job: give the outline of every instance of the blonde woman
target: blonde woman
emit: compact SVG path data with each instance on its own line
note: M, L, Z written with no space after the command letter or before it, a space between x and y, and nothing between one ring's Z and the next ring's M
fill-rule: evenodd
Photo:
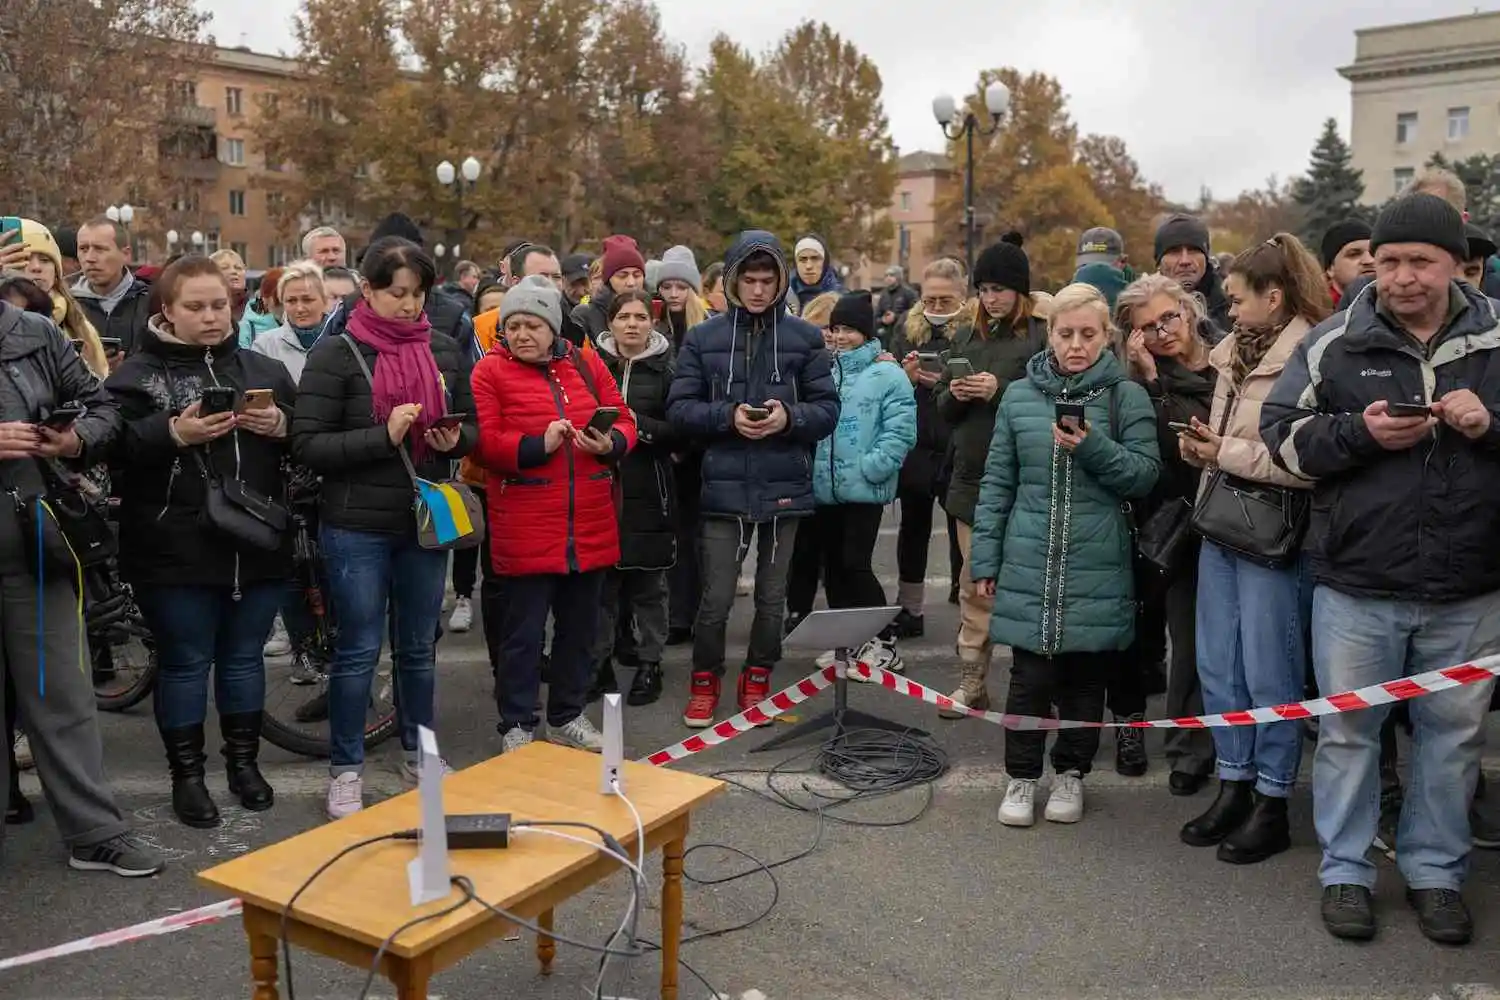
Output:
M109 376L109 365L106 350L97 332L62 280L62 259L59 246L49 228L32 220L21 219L21 241L30 251L22 270L51 300L53 320L70 339L80 344L79 353L90 371L101 378Z
M679 347L687 331L708 318L708 312L702 298L702 279L692 250L685 246L675 246L664 252L657 275L657 293L663 304L662 314L657 325L658 330L668 337L675 349Z
M1153 411L1145 390L1130 380L1110 345L1113 332L1104 296L1092 286L1074 283L1057 294L1047 332L1048 349L1027 361L1025 377L1010 383L999 406L973 521L969 574L978 593L994 602L987 638L1012 647L1012 673L1004 712L1018 715L1101 722L1109 679L1134 637L1135 601L1130 527L1122 504L1150 493L1161 469ZM1044 818L1059 823L1076 823L1083 815L1082 782L1099 748L1099 728L1059 730L1050 757L1056 774ZM1005 731L1005 767L1010 780L998 817L1005 826L1030 826L1034 821L1034 796L1043 771L1046 731Z
M248 300L246 280L246 265L242 257L233 249L222 249L211 254L210 258L219 268L229 285L232 301L232 319L237 329L245 311Z
M281 361L287 368L294 382L299 382L309 353L319 338L329 306L329 299L321 268L311 260L299 260L280 270L274 294L283 311L283 324L256 337L249 349Z

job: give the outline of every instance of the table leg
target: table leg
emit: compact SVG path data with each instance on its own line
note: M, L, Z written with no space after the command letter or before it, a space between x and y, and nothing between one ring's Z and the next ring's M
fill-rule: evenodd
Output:
M683 916L683 899L682 880L685 837L667 842L663 848L663 881L661 901L662 934L661 949L662 958L661 981L661 1000L678 1000L678 964Z
M254 985L253 1000L279 1000L278 984L278 939L270 935L248 932L251 958L251 969Z
M536 949L542 975L546 976L552 974L552 966L555 955L556 947L554 939L546 934L539 934L537 938ZM537 925L545 931L552 931L554 927L554 911L550 909L537 916Z

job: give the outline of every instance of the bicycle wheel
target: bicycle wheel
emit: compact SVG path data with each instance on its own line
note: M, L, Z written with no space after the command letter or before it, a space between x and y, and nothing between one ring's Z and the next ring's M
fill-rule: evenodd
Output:
M89 636L92 654L92 672L97 707L102 711L121 712L130 709L151 694L156 682L159 664L154 644L149 635L134 630L130 632Z
M330 752L327 713L328 686L326 673L308 666L299 666L295 657L266 661L267 683L266 704L263 716L262 735L265 740L292 753L315 758L327 758ZM383 664L377 669L372 685L371 698L366 717L365 748L371 750L395 734L397 725L393 685L389 664Z

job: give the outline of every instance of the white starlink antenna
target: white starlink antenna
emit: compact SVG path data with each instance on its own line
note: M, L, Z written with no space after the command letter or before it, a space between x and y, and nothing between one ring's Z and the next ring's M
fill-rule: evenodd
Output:
M623 738L622 695L615 693L604 695L602 716L603 726L603 746L601 758L601 794L612 794L617 786L623 792Z

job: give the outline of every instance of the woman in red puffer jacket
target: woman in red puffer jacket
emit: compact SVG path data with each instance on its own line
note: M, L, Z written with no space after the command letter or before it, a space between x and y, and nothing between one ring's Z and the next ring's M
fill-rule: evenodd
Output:
M487 472L490 555L495 576L483 585L482 611L496 661L496 690L504 752L521 747L533 739L544 633L549 610L555 620L547 711L549 741L598 752L603 738L583 713L593 668L590 654L598 619L604 573L619 559L619 530L614 496L618 462L636 442L636 424L607 368L595 352L582 353L559 335L562 324L561 295L547 278L533 275L507 292L500 310L500 335L492 351L474 367L471 383L481 430L473 456ZM613 425L601 433L588 425L601 407L618 411Z

